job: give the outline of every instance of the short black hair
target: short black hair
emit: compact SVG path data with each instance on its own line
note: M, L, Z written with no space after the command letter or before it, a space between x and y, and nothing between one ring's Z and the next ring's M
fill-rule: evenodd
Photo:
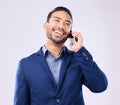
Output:
M72 15L70 10L68 8L61 6L59 6L55 8L50 12L49 13L47 17L47 21L48 23L53 13L57 11L64 11L69 14L69 15L71 18L72 20Z

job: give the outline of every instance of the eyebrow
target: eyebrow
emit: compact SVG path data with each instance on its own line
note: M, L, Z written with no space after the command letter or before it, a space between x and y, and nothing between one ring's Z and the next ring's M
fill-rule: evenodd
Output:
M69 20L65 20L65 22L67 22L71 24L73 23ZM62 19L60 17L54 16L53 18Z

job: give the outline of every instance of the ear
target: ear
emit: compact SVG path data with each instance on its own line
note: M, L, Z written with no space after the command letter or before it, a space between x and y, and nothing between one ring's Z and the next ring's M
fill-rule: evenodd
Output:
M45 30L47 30L48 24L48 22L45 22L43 26Z

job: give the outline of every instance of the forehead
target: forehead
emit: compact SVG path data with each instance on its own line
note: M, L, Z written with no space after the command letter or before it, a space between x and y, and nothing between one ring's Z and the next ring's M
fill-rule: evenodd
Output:
M63 11L57 11L53 13L51 17L51 18L58 17L61 19L63 19L68 20L72 22L72 20L70 16L67 12Z

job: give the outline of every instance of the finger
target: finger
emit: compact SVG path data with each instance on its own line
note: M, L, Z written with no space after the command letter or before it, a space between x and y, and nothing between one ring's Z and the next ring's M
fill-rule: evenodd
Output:
M74 37L80 35L78 34L82 34L79 32L72 32L72 36Z
M74 36L76 37L74 37L76 42L81 42L82 40L82 35L79 33Z

